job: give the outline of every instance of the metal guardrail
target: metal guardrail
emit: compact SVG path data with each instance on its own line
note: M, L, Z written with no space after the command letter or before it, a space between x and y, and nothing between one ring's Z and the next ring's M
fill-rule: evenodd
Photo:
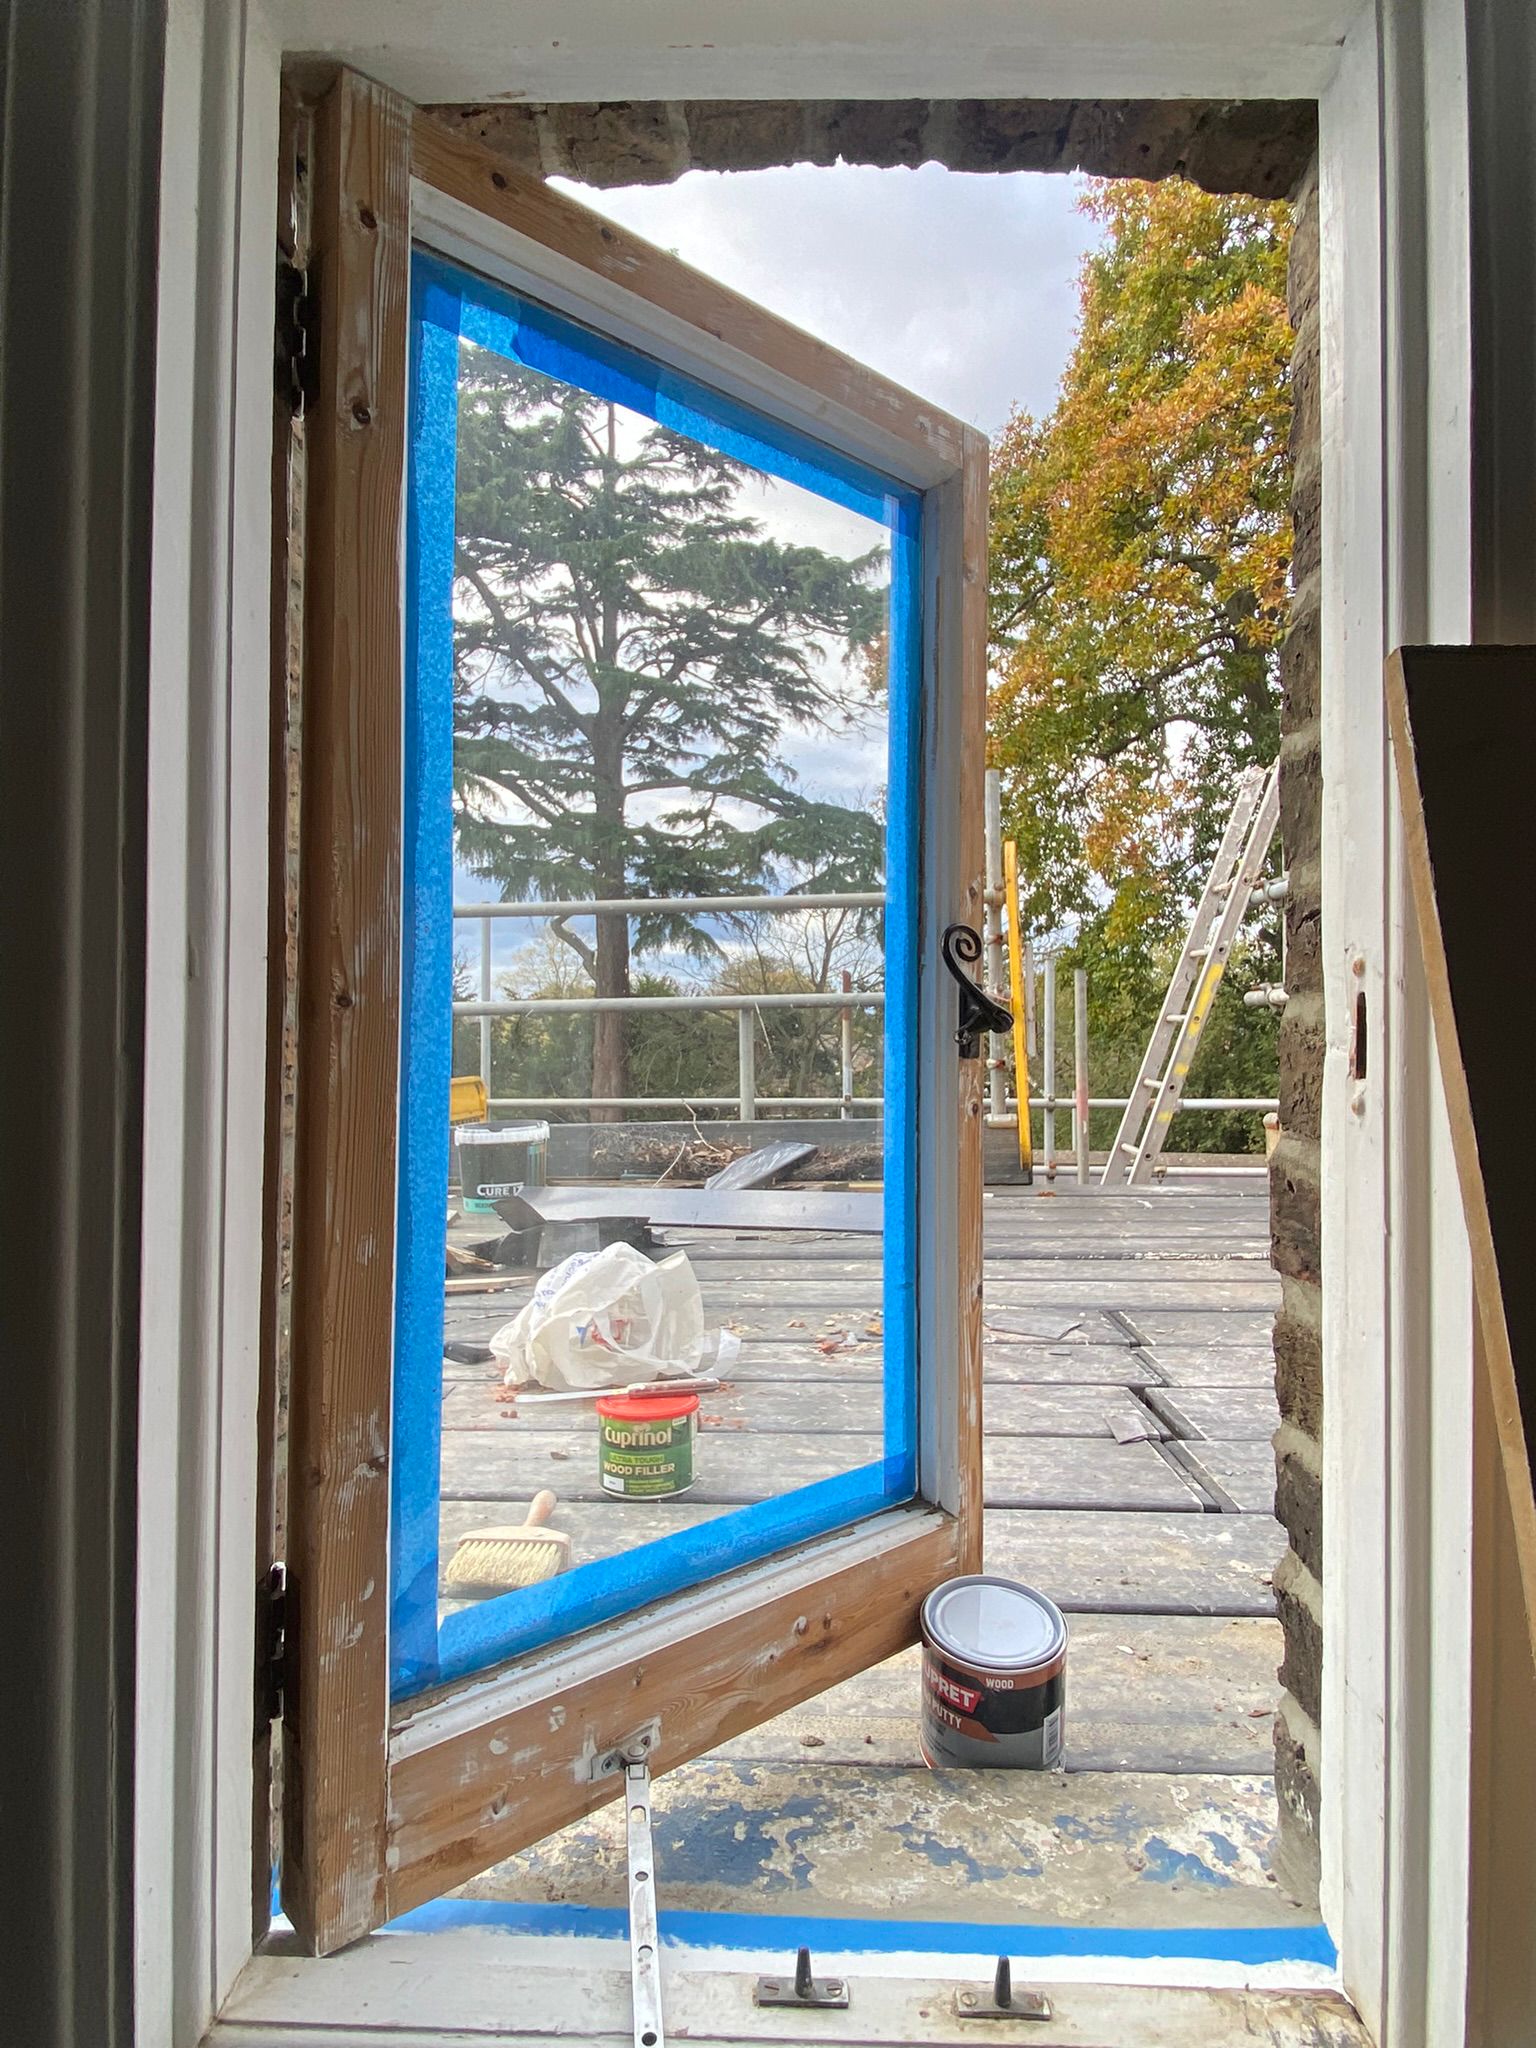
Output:
M719 992L671 996L493 998L490 936L495 921L660 912L727 915L794 914L811 910L883 908L884 891L797 894L454 904L454 920L480 923L479 996L454 1002L454 1015L480 1020L480 1068L492 1110L502 1113L561 1107L576 1109L735 1109L742 1121L755 1121L760 1109L834 1112L845 1121L883 1107L882 1097L854 1095L852 1012L884 1008L884 990L844 990L764 993ZM735 1013L738 1019L738 1089L735 1097L629 1096L490 1096L492 1020L502 1016L591 1014L611 1011ZM760 1011L836 1008L841 1014L841 1095L760 1097L756 1089L754 1019ZM1072 1118L1072 1152L1078 1151L1079 1118L1093 1109L1124 1109L1128 1098L1088 1096L1086 1030L1080 1014L1076 1035L1078 1085L1073 1095L1057 1095L1053 1089L1031 1099L1030 1109L1042 1111L1046 1160L1053 1163L1055 1115L1065 1109ZM1005 1048L1000 1038L990 1044L988 1128L1017 1128L1018 1101L1007 1094ZM1056 1046L1055 961L1049 953L1041 958L1045 995L1044 1055L1047 1075L1054 1075ZM1191 1111L1275 1111L1275 1098L1187 1098L1181 1107ZM1002 891L986 889L988 958L995 972L1004 942L998 910Z
M480 997L454 1002L454 1014L480 1019L480 1070L489 1096L491 1073L491 1020L499 1016L582 1014L619 1011L737 1013L738 1022L738 1092L736 1098L594 1097L491 1098L495 1109L675 1107L684 1108L736 1108L741 1121L755 1121L760 1107L833 1109L846 1121L871 1103L854 1095L852 1019L854 1010L884 1008L884 990L844 990L785 993L712 993L700 995L499 999L492 998L491 935L493 920L656 913L739 915L801 913L820 910L882 908L887 900L884 891L739 896L690 896L644 899L594 899L488 904L454 904L454 919L480 921ZM836 1009L841 1013L839 1097L761 1098L756 1089L755 1017L766 1010Z

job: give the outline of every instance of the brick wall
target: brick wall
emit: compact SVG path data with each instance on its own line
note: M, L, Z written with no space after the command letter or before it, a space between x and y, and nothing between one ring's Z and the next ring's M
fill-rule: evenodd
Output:
M571 177L599 187L668 182L691 169L753 169L803 163L897 166L935 162L963 172L1072 171L1153 179L1179 174L1208 190L1280 199L1295 187L1315 148L1315 110L1305 101L854 101L693 101L440 106L430 110L438 119L484 142L525 172Z

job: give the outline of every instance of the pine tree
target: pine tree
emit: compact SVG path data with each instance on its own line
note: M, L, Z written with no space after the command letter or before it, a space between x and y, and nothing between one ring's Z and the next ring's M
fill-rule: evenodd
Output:
M825 890L878 888L884 869L881 819L806 796L781 756L788 728L837 728L870 692L855 657L877 643L885 620L885 549L850 560L771 538L739 505L750 472L738 461L500 357L466 348L461 366L456 560L455 795L460 860L501 885L504 898L595 898L727 894L785 881ZM599 996L631 993L631 954L667 947L707 956L716 944L694 919L663 913L598 916L592 943L560 920L552 927L581 960ZM594 1020L592 1095L628 1094L624 1014L605 1011Z

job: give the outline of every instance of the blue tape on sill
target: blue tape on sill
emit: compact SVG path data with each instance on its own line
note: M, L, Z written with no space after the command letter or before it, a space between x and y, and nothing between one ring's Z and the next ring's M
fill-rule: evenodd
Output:
M663 1910L659 1915L662 1941L672 1946L793 1951L803 1943L819 1954L1008 1954L1012 1957L1100 1957L1128 1960L1196 1960L1252 1967L1289 1963L1334 1968L1338 1951L1321 1922L1267 1927L1124 1928L1006 1921L973 1923L774 1914ZM628 1919L622 1908L444 1898L424 1905L386 1925L387 1933L429 1933L478 1926L515 1934L572 1935L628 1940Z

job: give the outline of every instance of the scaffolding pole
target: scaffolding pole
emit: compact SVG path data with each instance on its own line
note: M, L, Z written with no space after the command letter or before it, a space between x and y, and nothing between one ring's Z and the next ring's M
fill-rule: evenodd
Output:
M479 992L482 1003L488 1003L492 996L492 927L488 921L481 921ZM489 1014L480 1017L480 1072L488 1096L492 1085L492 1039L493 1023Z
M757 1108L755 1073L755 1041L756 1019L752 1010L743 1009L738 1012L739 1113L741 1121L749 1123L756 1120Z
M1090 1149L1089 1145L1090 1105L1088 1062L1088 978L1086 969L1074 969L1074 1037L1075 1091L1074 1130L1077 1182L1081 1187L1090 1185Z
M841 1120L851 1119L854 1088L854 1064L853 1013L851 1007L845 1007L839 1012L840 1026L840 1044ZM851 993L851 972L844 968L841 972L841 985L845 995Z
M1043 1039L1042 1070L1044 1101L1042 1112L1045 1174L1048 1180L1054 1180L1056 1125L1055 1121L1057 1038L1057 1004L1056 963L1054 954L1046 953L1043 962Z
M1026 975L1026 948L1022 940L1019 910L1017 844L1010 839L1003 847L1004 873L1008 926L1008 947L1017 1110L1017 1137L1019 1166L1025 1182L1034 1178L1028 1061L1029 1009Z
M999 1001L1006 1002L1003 924L1003 864L1001 826L1000 770L985 770L985 887L983 901L985 949L984 986ZM1007 1038L1003 1033L988 1034L988 1119L1004 1119L1007 1113Z

